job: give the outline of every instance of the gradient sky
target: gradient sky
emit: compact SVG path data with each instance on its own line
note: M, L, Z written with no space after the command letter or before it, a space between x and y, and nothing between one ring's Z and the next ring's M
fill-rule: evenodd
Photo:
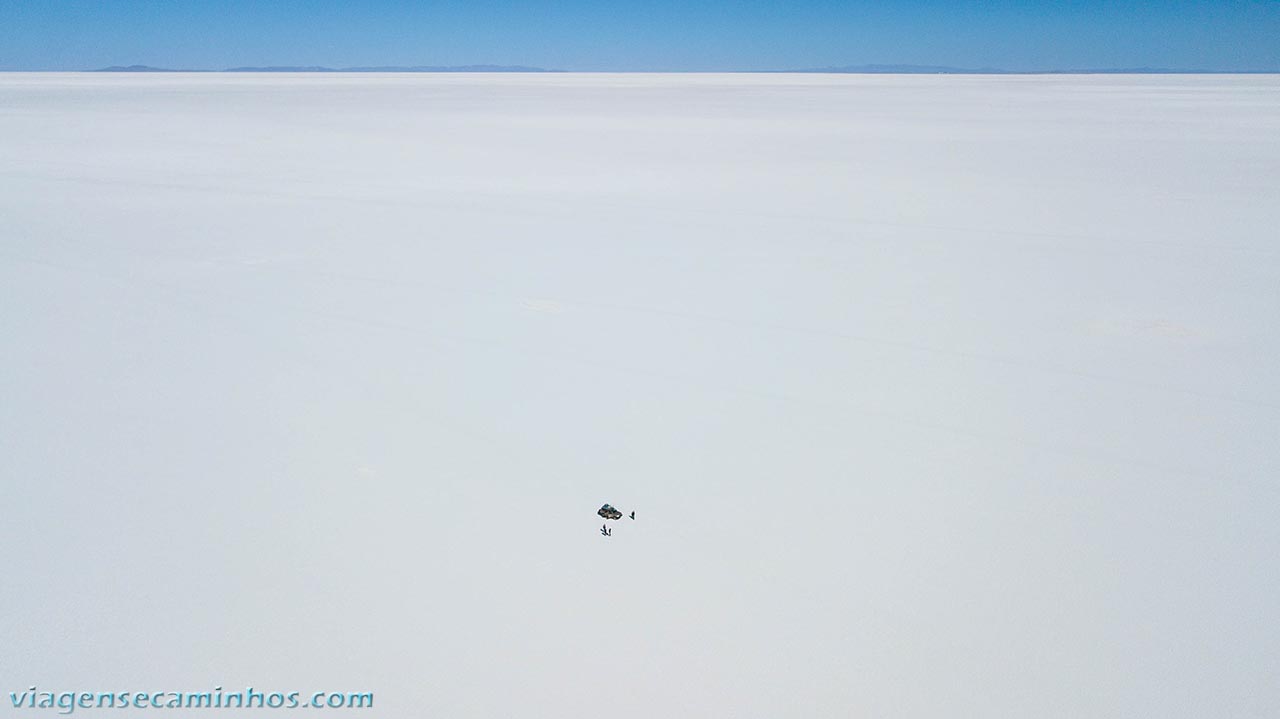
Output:
M602 2L598 0L448 0L439 3L404 0L278 0L269 4L248 0L21 0L0 4L0 70L75 70L134 63L176 68L215 69L243 65L393 65L520 64L572 70L713 70L802 68L871 63L936 64L1030 70L1137 66L1213 70L1280 70L1280 1L1205 2L1201 1L1126 2L1104 1L880 2L813 0L661 0Z

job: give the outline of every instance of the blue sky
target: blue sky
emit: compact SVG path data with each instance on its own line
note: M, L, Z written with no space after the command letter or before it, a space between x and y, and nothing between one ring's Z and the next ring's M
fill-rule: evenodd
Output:
M448 0L442 3L402 0L114 0L10 0L0 3L0 70L72 70L133 63L212 70L239 65L395 65L518 64L575 70L735 70L800 68L872 63L909 63L1016 69L1053 69L1145 66L1223 70L1280 70L1280 1L1221 1L1106 2L1102 1L877 2L814 0L650 0L643 2L596 0Z

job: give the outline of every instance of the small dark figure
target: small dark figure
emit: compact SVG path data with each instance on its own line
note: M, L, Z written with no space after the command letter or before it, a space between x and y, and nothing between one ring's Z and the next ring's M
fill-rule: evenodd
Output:
M603 536L611 536L611 531L606 525L602 525L601 532Z
M630 516L630 519L635 520L635 511L632 511L629 516Z

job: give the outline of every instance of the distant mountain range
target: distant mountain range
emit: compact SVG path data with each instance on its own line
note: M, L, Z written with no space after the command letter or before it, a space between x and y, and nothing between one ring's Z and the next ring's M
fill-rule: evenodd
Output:
M92 72L201 72L193 70L183 70L160 68L143 65L130 65L128 66L113 66L92 70Z
M236 67L223 70L181 70L140 65L114 66L94 70L94 72L285 72L297 73L302 72L401 72L405 73L486 72L521 73L560 72L564 71L522 66L484 65L443 66L384 66L333 68L320 66L290 66Z
M1268 74L1268 71L1239 71L1155 68L1148 67L1044 70L1010 70L998 68L964 68L949 66L897 64L868 64L817 68L752 71L744 72L763 73L857 74L1173 74ZM370 73L555 73L567 71L525 66L487 65L482 64L455 66L379 66L336 68L317 66L286 66L236 67L223 70L181 70L140 65L114 66L93 70L95 72L242 72L319 73L323 72Z
M869 64L864 65L768 71L764 72L828 73L837 74L1008 74L1006 70L995 68L968 69L949 66L894 64Z
M870 64L863 65L772 71L765 72L816 73L845 74L1249 74L1251 71L1231 71L1192 69L1177 69L1144 67L1132 68L1056 69L1050 70L1013 70L986 67L980 68L964 68L951 66L894 64Z

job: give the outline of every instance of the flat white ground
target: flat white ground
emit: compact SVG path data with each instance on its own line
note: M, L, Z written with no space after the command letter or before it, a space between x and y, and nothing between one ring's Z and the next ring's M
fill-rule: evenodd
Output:
M1280 702L1280 76L1014 77L747 75L198 75L0 74L0 677L14 690L374 690L378 717L1276 717ZM595 510L604 501L639 514L602 538Z

